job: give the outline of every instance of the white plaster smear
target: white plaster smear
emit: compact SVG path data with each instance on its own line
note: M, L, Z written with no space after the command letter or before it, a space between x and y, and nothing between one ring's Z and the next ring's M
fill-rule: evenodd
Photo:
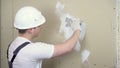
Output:
M59 31L61 34L63 31L64 35L66 41L68 39L72 36L73 32L73 31L71 27L70 23L73 22L74 19L79 19L77 18L76 18L67 13L65 13L63 12L64 6L64 4L62 4L59 2L57 2L56 7L56 12L55 10L56 15L60 18L61 23ZM79 40L74 48L77 52L79 52L81 47L80 43L84 38L86 31L86 26L84 22L82 21L80 21L80 26L81 30L80 35L80 42ZM83 50L81 54L82 63L85 63L83 62L88 61L88 57L90 54L91 53L87 50Z
M70 23L71 23L73 19L76 19L74 17L67 13L65 13L63 12L64 6L64 4L61 4L59 1L56 5L56 11L55 11L57 16L60 18L61 23L59 31L61 34L63 31L65 39L66 40L68 39L72 36L73 32L73 31L70 25ZM80 42L79 40L74 48L76 51L80 51L80 46L81 48ZM80 35L83 36L83 34ZM80 38L83 39L83 37ZM84 24L84 26L85 26L85 25Z

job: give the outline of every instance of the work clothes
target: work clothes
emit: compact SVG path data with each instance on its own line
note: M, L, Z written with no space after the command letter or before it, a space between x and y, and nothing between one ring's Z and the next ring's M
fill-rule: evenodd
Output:
M50 44L42 43L43 42L38 42L34 43L25 38L21 37L17 37L10 45L8 51L8 61L12 61L11 60L14 54L13 53L20 45L26 42L31 42L28 44L20 50L14 60L12 66L13 64L13 68L41 68L42 66L42 61L43 59L47 59L52 57L54 52L54 45Z

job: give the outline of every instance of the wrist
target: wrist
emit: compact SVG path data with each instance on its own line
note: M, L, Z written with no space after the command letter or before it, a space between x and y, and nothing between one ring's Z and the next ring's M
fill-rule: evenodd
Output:
M76 32L78 38L80 38L80 30L78 29L74 31Z

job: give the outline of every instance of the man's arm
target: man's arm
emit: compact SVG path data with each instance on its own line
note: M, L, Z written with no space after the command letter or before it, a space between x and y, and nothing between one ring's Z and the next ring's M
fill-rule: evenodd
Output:
M75 30L75 31L71 37L71 38L66 41L63 43L55 45L54 48L55 48L54 51L53 57L54 57L58 56L63 55L71 51L74 47L79 39L80 35L80 30L78 29L79 30Z

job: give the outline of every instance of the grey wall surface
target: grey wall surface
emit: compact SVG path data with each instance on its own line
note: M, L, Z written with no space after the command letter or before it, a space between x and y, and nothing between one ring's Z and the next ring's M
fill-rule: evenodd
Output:
M1 59L1 0L0 1L0 61ZM0 68L1 66L1 60L0 62Z
M115 37L115 33L114 29L115 23L115 1L113 0L71 0L60 0L61 2L65 4L65 9L64 11L69 13L74 16L79 18L85 22L87 27L87 31L85 39L82 43L81 50L81 51L85 49L89 50L91 53L88 59L89 61L90 68L114 68L116 63L116 48L115 41L116 43ZM19 8L20 8L27 5L33 6L39 9L43 14L46 17L47 21L43 30L40 34L34 41L40 41L53 44L59 43L63 42L64 38L63 35L59 34L59 28L60 24L59 20L55 14L55 6L57 2L57 0L51 0L53 1L47 0L1 0L1 63L1 68L8 68L7 64L6 53L8 45L17 35L17 31L16 30L13 26L14 18L15 14ZM66 55L44 61L43 64L43 68L85 68L86 64L81 63L81 52L77 52L73 50L72 52Z

